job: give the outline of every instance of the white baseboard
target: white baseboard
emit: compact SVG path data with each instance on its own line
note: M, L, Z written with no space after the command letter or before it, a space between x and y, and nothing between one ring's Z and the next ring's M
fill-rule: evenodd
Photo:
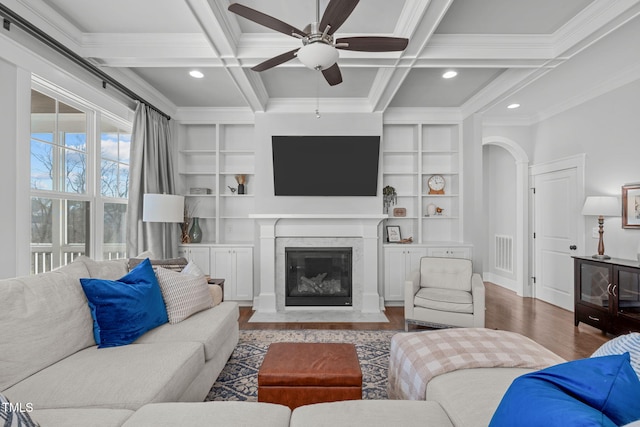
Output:
M506 278L495 274L491 272L483 272L482 276L484 281L490 282L512 291L518 293L519 288L516 281L512 279Z

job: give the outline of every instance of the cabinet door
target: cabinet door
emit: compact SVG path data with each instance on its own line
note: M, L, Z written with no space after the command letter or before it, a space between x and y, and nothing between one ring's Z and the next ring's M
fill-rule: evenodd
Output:
M233 290L234 286L233 281L231 258L232 257L231 248L225 247L216 247L211 248L210 259L211 276L216 278L225 279L224 290L224 300L234 300Z
M615 326L616 333L621 334L640 330L640 269L618 266L613 269L614 281L611 291L613 298L611 298L617 302L613 305L616 311Z
M253 300L253 248L236 248L232 250L232 269L234 273L233 287L234 289L234 299L239 300Z
M610 297L611 271L609 266L605 264L594 263L583 261L579 263L579 278L577 282L576 299L579 303L585 303L607 309L610 305Z
M189 256L187 259L194 262L202 271L205 275L210 275L210 253L208 247L191 247L189 250Z
M385 285L384 294L385 300L394 301L400 301L404 299L403 289L405 280L407 275L406 270L406 256L405 251L399 248L385 248Z

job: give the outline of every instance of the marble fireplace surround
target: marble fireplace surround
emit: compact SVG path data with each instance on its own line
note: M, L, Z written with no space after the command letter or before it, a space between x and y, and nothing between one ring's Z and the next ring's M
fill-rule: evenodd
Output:
M259 266L260 288L254 306L257 314L281 313L295 311L313 310L316 308L285 307L285 270L285 247L353 247L353 307L323 307L323 310L352 311L356 313L374 313L381 314L382 303L378 290L378 249L379 245L378 226L388 216L380 214L252 214L251 218L255 219L259 229Z

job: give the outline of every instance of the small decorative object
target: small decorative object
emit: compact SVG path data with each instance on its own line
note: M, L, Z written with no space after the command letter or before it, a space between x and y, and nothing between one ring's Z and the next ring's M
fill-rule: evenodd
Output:
M427 184L429 188L429 194L437 194L444 195L445 180L443 176L439 175L433 175L428 179Z
M393 216L396 217L406 217L406 208L397 207L399 208L393 208Z
M185 203L184 205L183 218L183 222L180 224L181 228L181 243L186 244L191 243L191 237L189 232L189 228L195 207L197 204L197 200L195 204L189 204Z
M238 184L238 194L245 194L246 175L242 174L240 174L235 176L235 178Z
M428 205L427 206L427 212L426 216L431 216L435 215L436 211L437 208L435 204L431 203Z
M400 230L400 226L386 226L387 234L387 241L391 243L398 243L402 241Z
M640 228L640 184L622 185L622 228Z
M193 195L202 195L211 194L212 192L213 191L209 188L195 187L191 187L189 193Z
M397 194L395 188L391 186L388 185L383 188L383 201L385 213L388 213L389 208L391 205L395 205L397 201Z
M439 207L436 207L436 215L442 215L443 211L444 211L444 209Z
M228 187L232 193L234 193L238 190L236 188L229 186Z
M398 243L404 244L408 244L413 242L413 241L412 237L407 237L409 238L404 238L399 241Z
M195 216L192 220L192 225L189 234L191 241L191 243L200 243L202 239L202 231L199 225L199 218Z

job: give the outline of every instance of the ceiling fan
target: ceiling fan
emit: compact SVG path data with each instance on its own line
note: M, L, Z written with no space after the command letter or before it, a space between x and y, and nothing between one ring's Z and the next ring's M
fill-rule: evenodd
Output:
M368 36L340 38L334 40L333 34L344 23L360 0L331 0L320 20L320 0L316 0L316 21L308 25L303 31L271 16L237 3L231 4L227 10L266 27L301 40L303 46L269 59L253 67L253 71L263 71L274 67L297 57L308 68L321 71L327 82L332 86L342 83L342 76L337 61L339 55L337 49L354 51L373 52L402 51L408 46L408 39L404 38Z

